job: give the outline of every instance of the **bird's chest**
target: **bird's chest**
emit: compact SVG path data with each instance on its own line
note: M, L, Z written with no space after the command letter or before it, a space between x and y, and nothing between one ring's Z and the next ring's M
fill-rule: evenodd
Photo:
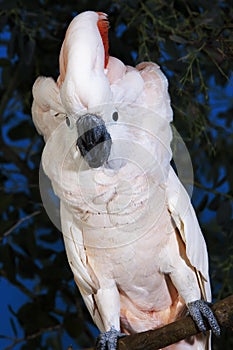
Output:
M79 177L75 189L75 194L72 190L66 194L66 200L68 200L77 224L82 231L85 246L96 246L101 248L122 246L138 239L151 230L159 219L166 207L165 198L165 187L158 183L156 173L158 169L152 168L146 172L133 164L126 164L122 169L115 171L111 169L93 169L87 173L79 173Z

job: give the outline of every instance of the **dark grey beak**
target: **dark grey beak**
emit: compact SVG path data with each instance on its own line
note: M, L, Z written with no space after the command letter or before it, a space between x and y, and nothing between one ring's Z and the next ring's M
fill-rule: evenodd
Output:
M107 130L104 122L101 118L91 114L86 114L78 119L76 124L78 133L77 145L79 149L81 154L90 167L97 168L103 165L107 161L110 154L112 142L111 137Z

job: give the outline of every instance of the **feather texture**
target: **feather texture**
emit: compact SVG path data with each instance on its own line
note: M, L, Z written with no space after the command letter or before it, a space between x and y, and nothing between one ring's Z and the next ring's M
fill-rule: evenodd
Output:
M34 124L39 134L43 135L46 142L58 125L64 120L66 112L61 102L60 96L60 92L58 86L52 78L38 77L34 83L32 91L34 100L32 106L32 116Z

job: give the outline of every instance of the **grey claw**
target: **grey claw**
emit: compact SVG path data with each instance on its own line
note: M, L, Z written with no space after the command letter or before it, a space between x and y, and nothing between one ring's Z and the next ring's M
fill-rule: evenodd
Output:
M203 300L196 300L196 301L188 303L187 307L188 305L189 312L191 316L197 325L200 331L204 333L207 331L206 327L203 320L203 315L205 319L206 318L211 328L211 329L216 336L220 336L220 328L211 308L209 307L209 303L208 303Z
M98 336L96 343L96 350L116 350L117 348L117 346L118 338L121 337L125 336L125 334L118 331L112 326L109 331L102 333Z

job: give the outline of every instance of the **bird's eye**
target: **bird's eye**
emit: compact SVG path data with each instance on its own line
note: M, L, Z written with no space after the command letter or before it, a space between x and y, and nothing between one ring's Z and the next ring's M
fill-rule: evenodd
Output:
M67 116L66 119L66 123L69 128L70 126L71 122L70 124L70 120Z
M73 121L70 119L72 118L66 117L66 124L71 130L73 127Z
M118 119L118 113L116 110L112 115L112 119L115 121L119 120Z

